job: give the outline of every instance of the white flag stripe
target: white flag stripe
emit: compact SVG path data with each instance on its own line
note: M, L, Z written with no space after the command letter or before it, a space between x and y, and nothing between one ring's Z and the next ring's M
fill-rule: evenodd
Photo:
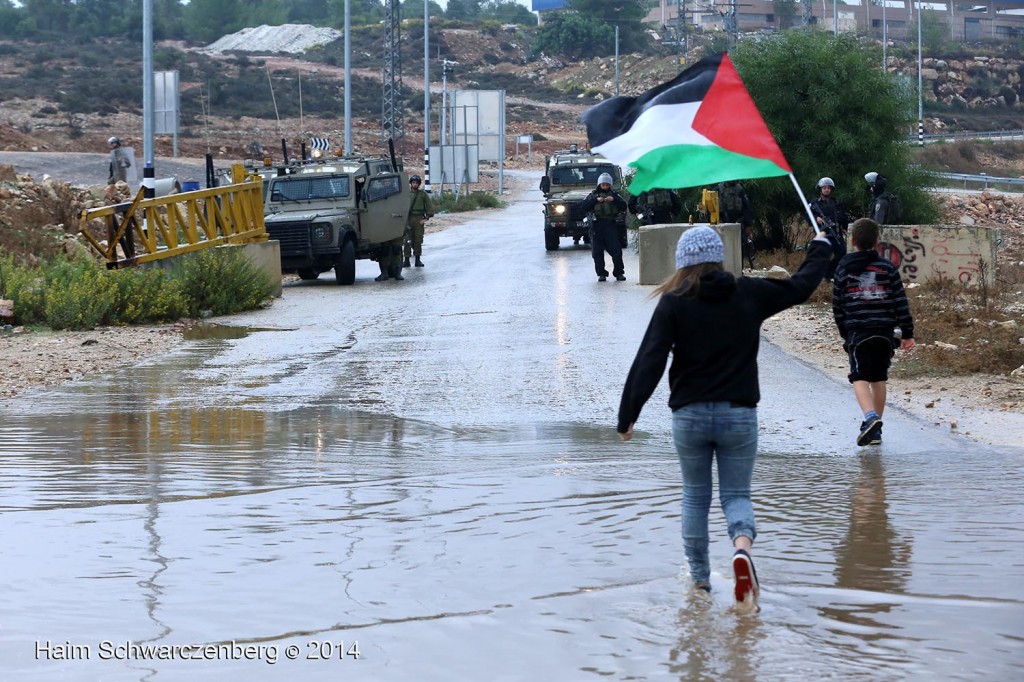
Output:
M716 145L693 129L693 121L700 106L700 102L651 106L642 113L627 132L592 149L615 163L624 167L656 148L675 145Z

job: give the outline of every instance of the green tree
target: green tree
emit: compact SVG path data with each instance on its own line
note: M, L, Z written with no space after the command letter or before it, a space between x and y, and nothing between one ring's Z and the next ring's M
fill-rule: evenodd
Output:
M614 53L614 27L619 27L619 53L641 52L648 46L649 41L642 22L648 13L649 2L645 0L571 0L568 4L571 9L590 20L613 26L613 39L610 53Z
M607 24L581 15L575 12L566 12L556 14L546 20L538 32L531 49L534 55L541 54L564 56L573 59L577 59L614 54L614 28Z
M23 11L14 5L11 0L0 0L0 37L13 37L17 35L17 27L25 15Z
M921 14L921 35L922 51L930 55L942 52L951 38L951 27L942 17L941 12L925 10ZM916 32L913 38L916 42Z
M450 19L469 21L474 20L480 15L481 7L481 0L448 0L445 16Z
M189 39L199 42L209 43L223 36L239 30L246 25L243 16L244 4L239 0L191 0L185 9L184 16L185 29Z
M879 69L880 57L875 47L864 47L854 38L821 32L788 31L763 41L744 41L730 54L757 107L780 146L798 181L811 201L817 179L826 175L834 180L838 196L856 216L861 214L867 202L863 174L875 170L889 178L889 188L901 196L906 222L926 222L935 216L935 208L925 188L927 175L909 165L909 149L905 141L909 127L910 102L895 78ZM788 179L770 179L747 183L759 217L767 227L766 233L771 246L786 246L783 226L791 218L805 214Z
M536 26L538 22L536 15L524 6L512 0L490 0L481 6L480 18L494 20L504 24L516 24L528 26Z

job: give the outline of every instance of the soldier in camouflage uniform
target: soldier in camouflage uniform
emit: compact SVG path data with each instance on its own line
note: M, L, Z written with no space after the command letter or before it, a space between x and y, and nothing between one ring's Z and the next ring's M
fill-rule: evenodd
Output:
M410 176L411 198L406 230L411 239L406 239L404 251L404 267L410 267L410 256L414 254L416 267L424 267L421 257L425 223L431 218L434 212L430 197L420 189L421 178L417 175Z

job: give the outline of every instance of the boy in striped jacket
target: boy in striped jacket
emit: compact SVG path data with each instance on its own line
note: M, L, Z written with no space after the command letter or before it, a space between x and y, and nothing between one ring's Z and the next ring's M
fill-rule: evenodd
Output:
M880 444L882 435L882 415L885 407L887 373L896 347L909 351L915 346L913 323L906 294L897 268L876 251L880 229L878 223L869 218L860 218L851 225L851 240L854 250L839 261L833 280L833 314L849 358L851 371L848 376L864 418L856 441L858 445Z

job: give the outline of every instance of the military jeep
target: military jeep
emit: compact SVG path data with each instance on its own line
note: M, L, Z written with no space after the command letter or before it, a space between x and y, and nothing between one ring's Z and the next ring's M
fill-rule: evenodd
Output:
M544 211L544 225L545 247L548 251L558 250L562 237L572 238L575 245L582 240L590 244L590 221L587 214L580 208L580 204L597 186L597 180L602 173L609 173L613 179L613 189L621 192L621 170L601 155L585 151L580 151L576 145L570 145L569 149L557 152L545 158L545 174L541 180L540 188L545 196ZM626 211L620 215L621 222L620 241L624 241L626 234Z
M314 280L323 272L334 269L338 284L349 285L354 284L356 259L377 259L377 251L382 244L401 237L404 233L410 200L407 178L404 172L392 170L394 165L378 163L374 160L345 158L317 164L300 166L266 181L264 210L266 228L270 239L279 240L282 272L295 272L302 280Z

